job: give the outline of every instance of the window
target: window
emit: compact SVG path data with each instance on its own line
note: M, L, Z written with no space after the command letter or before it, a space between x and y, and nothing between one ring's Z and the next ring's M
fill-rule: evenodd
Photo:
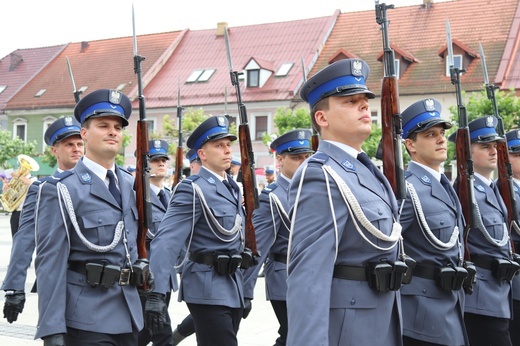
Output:
M43 125L42 144L42 152L44 152L47 145L45 142L45 133L47 130L52 124L56 119L57 118L51 117L47 117L43 119Z
M376 125L377 123L378 125L378 112L376 111L371 111L371 114L372 124Z
M207 82L215 72L215 69L208 69L204 70L200 69L201 70L196 70L192 72L186 81L188 83L190 83Z
M6 85L0 85L0 94L8 87Z
M394 65L395 75L398 80L400 77L400 61L399 59L395 59L394 61Z
M147 122L148 138L151 138L153 132L154 134L155 130L155 119L147 119L146 122Z
M215 71L215 69L210 69L208 70L204 70L198 79L197 82L204 82L208 81Z
M17 136L20 139L25 142L26 141L27 123L25 119L16 119L13 123L13 138L14 140Z
M38 91L35 95L35 97L41 97L46 91L46 89L42 89Z
M463 63L463 59L462 55L454 55L453 58L453 63L454 67L460 69L458 70L462 70ZM446 76L450 76L450 69L448 56L446 56Z
M268 129L268 117L266 116L256 116L255 119L255 129L256 133L255 136L255 140L262 140L263 133L267 133Z
M291 68L294 64L292 63L284 63L279 69L276 73L275 76L278 77L282 77L287 75Z
M260 70L258 69L254 69L256 70L247 70L247 87L259 87L260 78Z

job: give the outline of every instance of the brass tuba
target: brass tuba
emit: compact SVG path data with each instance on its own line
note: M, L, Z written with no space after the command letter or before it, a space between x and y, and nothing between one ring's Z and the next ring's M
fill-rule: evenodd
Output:
M28 190L29 186L24 183L20 178L26 176L29 171L35 171L39 170L39 166L37 162L31 157L26 155L21 154L17 156L19 167L17 171L18 175L16 178L12 178L9 182L8 185L0 196L0 200L5 211L10 212L15 211L25 198Z

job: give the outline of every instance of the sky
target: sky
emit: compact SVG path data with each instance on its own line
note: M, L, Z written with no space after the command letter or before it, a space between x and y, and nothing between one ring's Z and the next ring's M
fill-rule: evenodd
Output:
M67 0L13 0L1 2L0 10L0 59L17 49L42 47L77 42L120 37L132 35L132 4L135 10L136 35L183 30L187 28L194 30L216 28L218 22L227 22L229 27L330 16L338 9L343 13L348 12L374 10L375 0L261 0L257 1L239 0L93 0L86 1ZM393 4L397 7L422 4L423 0L387 0L379 3ZM447 0L434 0L438 2Z

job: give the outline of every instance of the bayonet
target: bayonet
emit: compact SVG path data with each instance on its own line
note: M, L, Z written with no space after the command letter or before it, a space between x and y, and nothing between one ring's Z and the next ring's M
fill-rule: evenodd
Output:
M447 18L446 23L446 34L448 54L448 65L450 68L450 69L454 68L453 49L452 44L451 29L449 20Z
M73 89L73 93L76 104L77 103L80 101L80 94L82 93L81 91L77 91L70 62L68 56L66 56L66 61L68 68L69 75L72 83Z

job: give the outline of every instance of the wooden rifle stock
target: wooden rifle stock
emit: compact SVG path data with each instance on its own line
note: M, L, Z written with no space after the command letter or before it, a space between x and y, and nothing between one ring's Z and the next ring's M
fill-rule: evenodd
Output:
M513 228L518 225L516 206L516 196L514 190L513 174L508 152L507 142L505 136L505 132L502 119L499 115L495 92L498 87L490 83L488 76L485 57L482 45L479 42L479 49L480 53L485 86L488 99L491 100L494 115L497 119L497 134L505 139L497 142L498 173L497 186L507 208L508 216L508 228L510 233L511 247L513 253L515 250L514 243L511 234Z
M464 257L468 262L471 258L467 242L470 229L474 227L476 204L474 194L474 180L473 163L471 155L471 146L470 133L468 125L468 119L465 107L462 100L462 95L460 77L461 73L465 71L454 66L453 59L453 52L450 23L447 19L446 26L448 61L450 68L450 73L451 83L455 86L457 102L458 124L458 128L456 136L456 145L457 177L454 186L460 201L465 222L463 235L465 250Z
M456 141L457 178L454 187L461 203L462 211L466 223L463 231L463 235L465 250L465 260L470 260L470 255L467 240L474 219L473 215L474 207L473 170L470 147L470 135L468 127L464 127L457 130Z
M319 135L315 128L314 127L311 119L311 131L312 129L311 146L312 149L315 153L318 149L319 143ZM307 80L307 75L305 67L305 65L303 57L301 57L301 61L303 77L303 82L304 84ZM310 115L312 119L313 114L312 113L312 106L310 109L311 114Z
M402 150L402 121L399 108L399 93L397 79L395 71L395 57L394 52L389 43L388 30L388 21L385 10L394 8L393 5L380 4L376 0L376 21L381 27L383 41L384 57L384 68L385 74L382 82L381 95L381 106L382 136L380 146L382 153L381 157L383 164L383 172L390 184L397 200L404 200L406 197L406 188L404 176L404 168Z
M146 236L151 223L150 181L148 125L146 115L145 99L143 94L141 66L141 62L146 59L137 53L137 44L135 28L134 8L132 4L133 41L134 49L134 72L137 77L139 105L139 119L137 123L136 154L136 172L134 184L134 188L136 195L136 202L138 214L138 221L137 244L138 256L141 263L147 263L142 268L145 279L140 289L148 290L147 280L149 271L148 264L148 256L146 246Z
M253 211L259 206L258 191L256 183L254 154L251 140L246 108L242 101L239 80L239 73L233 69L228 33L228 29L225 27L225 41L231 81L236 90L239 115L240 119L239 129L239 140L241 157L242 182L244 194L244 204L246 216L245 225L245 247L251 250L253 257L253 264L257 264L260 255L257 250L256 237L253 222L252 223Z
M175 161L175 172L173 184L174 188L182 179L183 159L184 159L183 154L183 150L182 127L182 111L183 109L180 104L180 85L178 88L178 98L177 113L179 130L178 131L178 144L176 152ZM180 84L180 81L177 83Z

